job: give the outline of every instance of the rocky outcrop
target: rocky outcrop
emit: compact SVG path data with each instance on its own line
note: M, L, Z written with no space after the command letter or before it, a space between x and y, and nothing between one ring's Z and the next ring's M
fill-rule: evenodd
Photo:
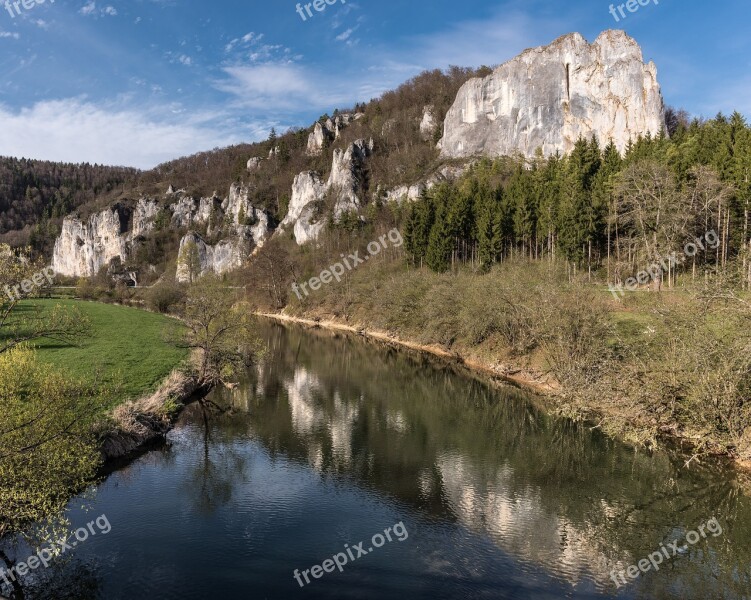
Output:
M641 50L637 42L620 30L603 32L591 45L578 32L564 36L547 46L531 49L497 68L488 77L471 79L463 85L445 119L443 137L440 143L442 156L455 158L482 155L498 156L519 153L531 158L539 147L545 156L570 152L580 136L588 139L595 134L604 146L611 138L621 152L630 140L649 133L658 134L664 126L664 106L654 63L644 64Z
M250 173L259 169L261 164L264 159L261 157L253 157L248 160L247 165L247 169Z
M320 121L315 124L313 131L309 134L306 152L308 156L318 156L329 143L339 139L342 131L353 122L358 120L364 116L364 113L342 113L335 116L333 119L329 118L322 122Z
M421 135L424 140L431 140L434 134L438 123L434 113L434 108L431 104L423 108L423 116L419 127Z
M334 190L336 197L334 208L334 218L339 217L343 212L359 210L360 202L358 195L362 192L364 181L364 176L363 172L365 160L373 151L373 140L371 139L367 142L363 140L358 140L353 143L345 150L335 150L333 154L332 168L327 185L330 190Z
M333 154L332 167L328 180L324 183L318 174L310 171L302 172L295 177L287 215L280 225L280 230L292 226L296 241L301 245L317 238L326 222L326 217L320 214L321 204L328 195L333 199L334 219L340 217L344 212L359 210L361 203L360 198L364 185L364 161L373 152L373 139L367 141L358 139L344 150L336 149Z
M314 127L314 131L310 133L307 144L306 153L310 156L319 156L327 143L334 139L334 134L329 127L319 122L317 122Z
M172 213L171 223L174 228L190 228L193 224L194 216L198 208L195 199L189 196L181 196L176 203L169 206Z
M147 234L154 229L154 221L161 209L158 201L151 199L143 198L138 200L133 215L133 219L131 235L131 239Z
M426 189L426 185L422 183L418 183L410 186L405 185L389 190L385 194L385 200L388 202L397 202L399 203L406 200L411 201L417 200Z
M188 229L206 226L207 235L225 238L212 246L206 244L198 234L190 233L181 240L181 250L192 241L197 248L201 272L224 273L243 264L249 255L263 244L270 232L270 222L267 214L251 205L249 188L234 183L227 198L222 200L215 191L212 196L198 200L186 195L183 190L172 191L164 196L171 203L167 209L156 199L140 198L132 209L120 204L91 216L86 222L75 216L65 217L61 233L56 241L52 259L52 268L61 275L72 277L89 277L97 274L102 267L111 267L108 272L113 279L120 279L131 285L137 284L139 273L124 270L135 250L154 229L160 213L166 211L171 227L175 229Z
M192 221L199 225L208 224L208 233L211 234L221 227L221 209L222 199L218 197L216 190L212 196L213 197L201 198L199 202L198 209Z
M182 238L178 254L176 277L178 282L191 282L208 273L223 274L238 268L242 266L252 250L252 237L241 236L222 240L213 246L208 244L197 232L190 232Z
M211 246L196 232L190 232L182 238L178 254L176 278L180 282L188 282L208 273L223 274L242 266L252 252L261 247L270 233L270 224L268 215L263 211L252 206L249 199L250 189L240 184L233 184L227 198L217 206L218 198L202 199L204 210L199 209L198 214L204 217L212 208L217 215L223 215L225 230L230 236ZM212 226L210 223L209 234Z
M395 202L400 203L404 201L413 201L418 199L426 191L430 190L438 184L445 181L454 181L463 175L474 161L470 161L462 165L445 165L439 169L424 181L411 185L403 185L387 191L379 190L379 196L388 202Z
M124 261L127 254L127 236L122 235L127 226L129 214L122 207L117 206L93 215L85 222L76 217L70 216L63 220L61 233L55 243L52 261L52 267L57 274L73 277L86 277L96 275L102 267L108 265L112 259L118 258Z

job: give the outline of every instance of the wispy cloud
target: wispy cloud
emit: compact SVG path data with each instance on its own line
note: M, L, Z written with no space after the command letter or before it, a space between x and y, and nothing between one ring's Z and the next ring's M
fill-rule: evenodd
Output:
M268 131L268 125L260 120L240 128L226 113L185 111L176 116L173 106L162 106L148 109L144 107L99 106L79 98L40 102L27 109L14 111L0 105L0 120L3 124L3 133L0 137L0 155L27 156L52 160L126 165L147 168L178 156L194 153L198 150L247 141Z
M96 17L101 16L117 16L118 12L114 7L109 5L98 9L95 0L91 0L79 9L79 13L85 16L92 16Z

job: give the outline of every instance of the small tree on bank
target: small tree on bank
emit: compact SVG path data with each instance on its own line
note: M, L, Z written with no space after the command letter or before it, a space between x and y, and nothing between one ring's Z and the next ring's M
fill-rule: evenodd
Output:
M248 307L238 303L236 296L216 276L208 275L203 277L189 288L181 316L186 328L179 345L198 351L198 375L200 384L207 387L220 383L225 383L236 376L251 364L252 359L262 353L261 341L254 335L251 315Z

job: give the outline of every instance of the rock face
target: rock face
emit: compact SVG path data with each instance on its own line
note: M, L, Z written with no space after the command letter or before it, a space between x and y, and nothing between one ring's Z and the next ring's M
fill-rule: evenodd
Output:
M413 185L403 185L387 191L380 191L379 196L389 202L395 202L400 203L406 200L411 201L417 200L426 191L430 190L441 182L457 180L460 177L467 171L474 161L469 161L465 165L447 165L443 166L425 180Z
M358 120L364 116L364 113L342 113L335 116L333 119L329 118L322 122L317 122L314 126L314 130L309 134L306 152L309 156L319 156L328 143L339 139L342 131L353 122Z
M319 175L310 171L302 172L295 177L287 215L280 225L280 230L292 226L297 243L301 245L317 238L326 223L326 217L320 215L320 205L328 195L333 198L334 218L338 218L345 212L359 209L360 205L359 195L363 190L364 165L365 159L373 152L373 139L367 141L358 139L345 150L334 150L331 173L327 181L323 182Z
M231 236L211 246L198 233L191 231L182 238L178 254L176 278L179 282L188 282L209 273L222 274L241 267L254 250L262 246L270 232L268 215L250 204L249 196L250 190L245 186L236 183L231 186L229 196L218 206L219 198L203 199L197 215L207 215L213 209L216 215L224 215L224 228Z
M127 253L127 235L123 236L123 221L127 224L128 215L123 213L119 207L113 208L91 216L86 223L75 217L66 217L63 222L61 233L55 243L51 268L60 275L74 277L86 277L96 275L102 267L108 265L113 258L123 259Z
M326 143L334 138L334 135L329 127L317 122L314 127L314 131L310 133L308 140L306 152L309 156L315 156L320 155Z
M427 140L431 139L438 124L434 114L434 107L430 105L425 107L424 107L422 119L420 123L420 132L423 139Z
M252 172L258 170L263 160L263 157L253 157L248 160L247 165L247 171Z
M121 204L91 216L85 222L74 216L65 217L61 233L56 241L51 264L56 273L72 277L89 277L97 274L102 267L110 267L112 278L122 277L121 265L126 265L137 247L155 227L155 221L162 211L166 211L171 227L178 229L188 229L198 226L206 226L208 235L224 238L213 246L208 245L198 233L190 232L181 239L181 251L192 242L196 245L202 274L208 271L223 273L241 265L252 252L263 244L271 231L268 214L250 205L248 188L234 183L227 198L223 200L216 193L211 197L198 200L186 195L181 190L168 192L161 204L156 199L140 198L132 210ZM127 276L133 283L137 282L138 273L128 271ZM166 202L171 202L168 209L163 207Z
M157 201L152 199L142 198L137 203L133 215L133 219L131 235L131 240L148 233L154 229L154 220L161 210Z
M510 155L519 153L531 158L539 147L545 156L571 151L578 138L596 135L603 146L612 139L621 152L630 140L647 133L658 134L664 126L664 106L654 63L644 64L641 50L637 42L621 31L610 30L602 33L591 46L578 32L564 36L547 46L531 49L499 67L488 77L471 79L462 86L444 122L444 134L440 144L442 157L457 158L478 155Z

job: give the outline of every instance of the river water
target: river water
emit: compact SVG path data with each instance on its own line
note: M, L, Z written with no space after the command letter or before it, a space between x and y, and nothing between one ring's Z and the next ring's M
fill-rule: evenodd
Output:
M53 598L150 599L358 598L367 599L489 598L498 599L596 598L710 599L751 597L751 504L731 471L694 462L685 469L685 457L637 452L605 438L598 430L545 415L528 396L510 387L496 388L431 359L364 342L356 337L263 323L259 326L270 350L237 390L216 392L211 399L227 412L207 415L197 403L187 409L166 444L109 476L89 497L89 512L82 512L80 498L71 504L70 520L75 528L105 514L112 531L91 536L45 573L44 590ZM617 575L664 546L670 558L625 583ZM693 546L684 537L714 517L722 532L714 526ZM675 557L668 544L677 539L681 547ZM337 555L342 568L327 560Z

